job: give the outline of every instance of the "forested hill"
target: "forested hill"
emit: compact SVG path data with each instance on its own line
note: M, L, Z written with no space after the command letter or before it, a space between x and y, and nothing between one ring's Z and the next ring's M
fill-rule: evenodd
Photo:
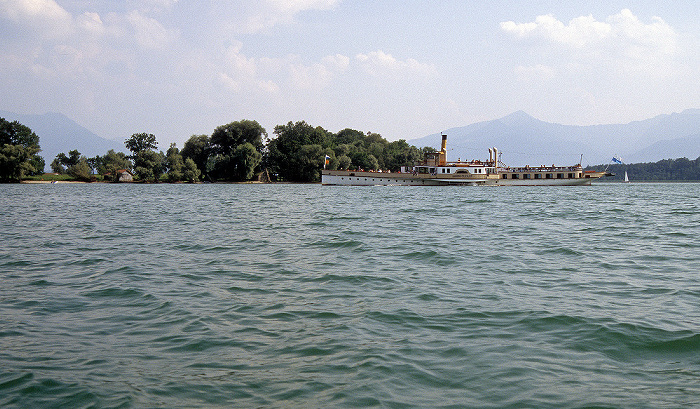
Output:
M616 175L603 180L607 181L623 181L625 172L627 172L630 181L700 181L700 157L692 160L686 158L674 159L667 159L651 163L613 164L609 165L608 170ZM601 169L606 165L600 165L589 169Z

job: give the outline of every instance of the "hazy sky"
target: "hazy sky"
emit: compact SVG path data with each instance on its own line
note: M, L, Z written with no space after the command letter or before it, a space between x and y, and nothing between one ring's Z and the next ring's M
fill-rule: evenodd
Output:
M272 136L275 125L303 120L334 132L347 128L381 133L388 140L409 139L523 110L541 120L565 124L623 123L700 106L700 8L696 0L661 1L472 1L262 0L240 1L206 0L0 0L0 109L26 114L61 112L101 136L122 141L137 132L155 133L163 150L171 141L181 145L192 134L210 134L216 126L240 119L256 119Z

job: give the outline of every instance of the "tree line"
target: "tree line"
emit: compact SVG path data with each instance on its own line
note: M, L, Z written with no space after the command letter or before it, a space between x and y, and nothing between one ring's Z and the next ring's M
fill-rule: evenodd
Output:
M137 180L148 182L248 181L263 176L270 181L315 182L320 179L320 168L332 169L397 170L402 166L409 166L422 159L425 152L435 151L431 147L418 148L409 144L404 140L389 142L379 134L348 129L333 133L319 126L313 126L303 121L276 126L272 139L257 121L241 120L217 127L211 135L192 135L180 150L173 142L165 152L159 151L155 135L147 133L137 133L125 140L125 146L132 155L111 150L104 155L87 158L76 149L63 153L59 153L49 166L56 173L68 175L76 180L91 181L97 178L116 181L121 170L129 171ZM16 182L31 176L43 174L45 160L37 154L40 150L39 137L29 128L16 121L10 122L0 117L0 182ZM617 175L606 180L622 180L625 170L634 181L700 181L700 157L694 160L684 158L663 160L653 163L613 164L607 169Z
M110 150L105 155L88 158L75 149L65 153L59 153L50 165L53 172L67 175L80 181L93 181L99 176L104 180L116 181L121 171L128 171L137 180L149 182L247 181L262 177L269 181L315 182L320 180L320 168L332 169L397 170L402 166L412 165L423 157L425 152L435 150L429 147L419 149L403 140L389 142L379 134L348 129L333 133L319 126L313 126L303 121L276 126L272 139L258 122L253 120L241 120L217 127L211 135L192 135L180 150L173 142L166 152L159 151L155 135L147 133L137 133L125 140L125 146L132 154ZM43 173L44 161L39 155L39 138L29 128L16 122L10 123L1 118L0 181L16 181L29 176Z
M608 170L616 175L605 179L610 181L623 180L626 171L631 181L696 181L700 180L700 157L693 160L686 158L668 159L647 163L619 164L610 164Z

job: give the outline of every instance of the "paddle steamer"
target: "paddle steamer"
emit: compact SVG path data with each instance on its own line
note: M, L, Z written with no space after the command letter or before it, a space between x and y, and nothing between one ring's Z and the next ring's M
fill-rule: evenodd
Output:
M580 163L572 166L509 167L500 161L498 148L490 148L488 161L477 160L450 162L446 162L446 150L447 136L442 134L442 144L440 152L427 152L423 161L412 166L404 166L397 172L381 172L358 170L322 170L322 185L344 185L361 186L384 185L407 185L411 186L438 185L511 186L522 186L555 185L563 186L590 185L592 181L611 174L604 171L584 171Z

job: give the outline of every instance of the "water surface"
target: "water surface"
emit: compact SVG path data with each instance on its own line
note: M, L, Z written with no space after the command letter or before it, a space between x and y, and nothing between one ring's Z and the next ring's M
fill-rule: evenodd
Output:
M51 185L0 185L0 369L0 406L10 408L215 408L219 407L554 408L674 408L700 405L700 216L700 184L599 184L587 187L325 187L318 185L155 185L55 184Z

